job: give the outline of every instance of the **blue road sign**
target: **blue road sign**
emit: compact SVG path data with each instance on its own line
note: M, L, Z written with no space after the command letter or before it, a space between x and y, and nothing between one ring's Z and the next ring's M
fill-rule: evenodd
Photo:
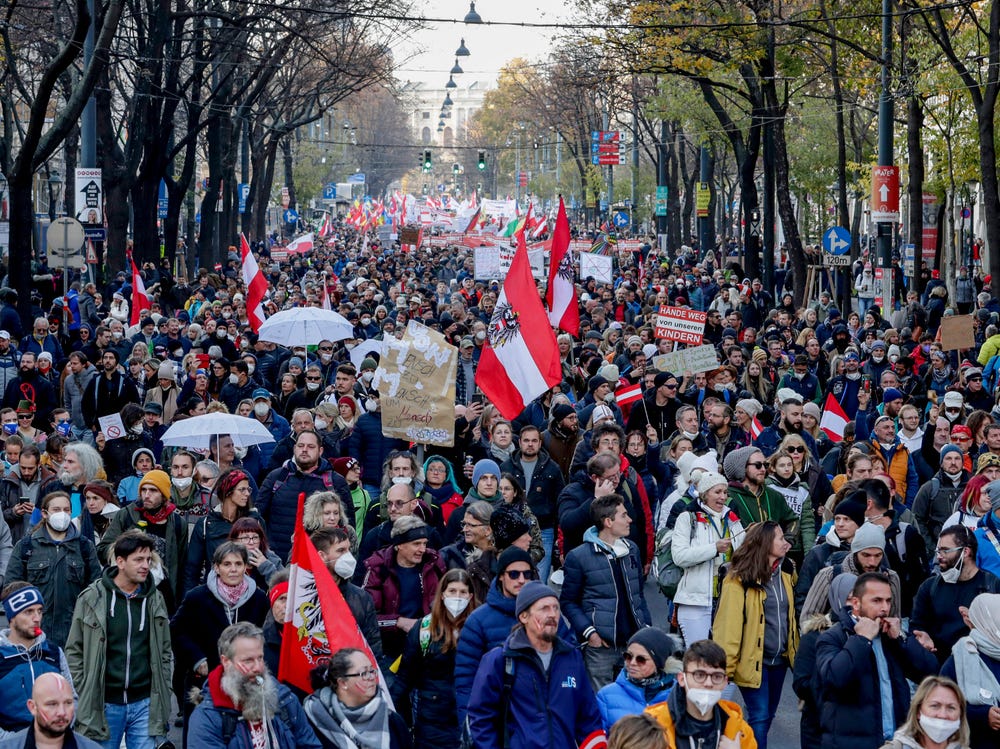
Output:
M293 209L286 209L283 214L284 221L289 224L294 223L298 220L299 214Z
M328 183L324 185L323 196L323 200L331 200L335 199L336 195L336 183Z
M167 187L165 180L161 179L159 189L157 215L158 219L167 219L169 206Z
M366 175L362 172L358 172L348 176L346 181L350 184L365 184L366 180Z
M621 228L627 227L630 223L630 218L627 212L620 211L616 212L613 218L613 222L616 227Z
M843 255L849 252L851 244L851 237L850 233L846 228L835 226L827 230L823 237L823 250L833 255Z
M240 183L238 186L238 212L242 214L246 212L247 208L247 202L250 192L250 185L246 183Z

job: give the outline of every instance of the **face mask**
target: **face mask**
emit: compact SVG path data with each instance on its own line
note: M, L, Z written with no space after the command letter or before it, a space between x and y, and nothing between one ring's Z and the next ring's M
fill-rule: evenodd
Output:
M358 562L351 552L347 552L338 558L334 564L334 572L340 577L345 580L351 579L355 571Z
M369 325L371 322L371 318L361 318L361 324L365 326Z
M229 383L234 385L238 385L239 383L239 376L236 374L230 374L229 379Z
M71 422L62 422L57 425L56 429L57 433L64 437L69 436L71 429Z
M232 314L231 312L225 311L227 312L223 312L223 316L226 320L227 319L231 318Z
M951 584L958 583L962 568L964 565L964 554L962 554L957 564L950 568L941 572L940 576L943 582Z
M615 394L612 392L610 392L604 396L603 399L604 402L610 404L615 402Z
M938 743L943 743L960 729L961 724L961 720L948 720L935 718L921 714L919 717L919 723L921 728L931 741Z
M857 372L845 372L845 376L848 380L855 381L859 380L861 376L861 373L856 371Z
M344 347L348 350L352 350L356 347L357 343L346 343Z
M3 429L4 433L8 435L12 435L16 433L17 429L17 422L11 423L3 423Z
M722 695L721 691L710 689L706 689L688 688L686 691L687 699L691 701L698 710L703 715L709 712L719 701Z
M475 339L480 342L484 341L486 338L486 334L484 331L480 331L475 334Z
M226 337L226 331L223 329L218 329L216 332L216 336L220 339L222 339Z
M120 331L113 331L112 334L113 339L118 340L122 339L123 335L124 334Z
M324 353L320 355L321 362L322 361L325 365L325 363L329 363L332 359L333 358L332 354L328 353Z
M803 380L806 375L806 373L793 372L793 376L798 380Z
M896 363L899 357L896 355L890 355L888 360L892 363Z
M365 401L365 409L370 413L375 413L378 409L379 406L378 401L373 398L371 398Z
M248 363L248 374L252 375L255 371L255 364L251 363Z
M318 418L314 420L314 425L316 429L321 430L326 429L329 423L324 419Z
M259 402L254 404L253 410L255 415L259 417L265 417L270 410L270 406L266 403L262 402Z
M453 617L458 617L468 607L469 599L462 597L444 597L443 602L445 607Z
M172 477L171 481L174 486L180 490L185 490L190 487L193 481L193 477Z
M682 433L684 437L690 440L694 440L698 435L698 433L692 432L690 432L682 430Z
M70 524L71 520L70 514L64 511L60 511L51 514L47 522L52 529L57 532L63 532L67 530Z
M391 481L393 485L408 485L413 482L411 477L401 476L396 476L398 477L393 477Z
M361 374L361 379L365 384L369 384L372 380L374 376L374 372L367 371Z
M308 381L306 386L308 391L313 392L317 391L319 388L321 383L313 381L309 382Z

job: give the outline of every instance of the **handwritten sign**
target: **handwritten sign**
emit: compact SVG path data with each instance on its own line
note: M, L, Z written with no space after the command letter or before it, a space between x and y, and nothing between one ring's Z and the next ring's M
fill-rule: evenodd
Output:
M474 277L478 280L496 280L504 279L509 272L517 248L509 245L502 244L498 246L479 246L474 249ZM529 249L528 255L533 277L538 278L545 278L544 250L540 248L533 250Z
M702 345L652 357L652 364L658 371L668 371L681 376L686 372L692 374L714 369L719 366L718 357L713 345Z
M401 340L390 337L385 340L382 359L373 379L373 386L379 391L383 435L425 444L451 447L454 443L455 401L455 385L457 377L458 351L439 333L411 319Z
M599 283L613 283L613 259L610 255L606 256L587 252L580 252L578 256L580 267L580 278L584 279L588 278L592 278Z
M664 305L659 307L655 328L655 337L692 345L700 345L703 339L707 313L677 307L673 307Z

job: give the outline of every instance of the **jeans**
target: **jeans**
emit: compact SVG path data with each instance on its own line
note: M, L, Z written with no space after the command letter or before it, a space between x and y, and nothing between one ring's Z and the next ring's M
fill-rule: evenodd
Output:
M614 682L623 664L623 648L615 647L601 647L597 648L587 645L583 649L585 667L595 693L605 686Z
M685 648L689 648L694 642L709 638L712 624L712 606L703 606L684 604L676 604L678 621L684 641Z
M555 538L555 528L549 528L547 529L540 529L540 533L545 554L543 558L537 565L539 579L542 583L546 583L551 569Z
M762 670L761 686L759 688L739 687L746 707L746 718L753 731L759 749L767 749L767 735L781 699L783 684L788 668L787 664L783 663L776 665L763 665Z
M146 698L132 703L120 705L116 704L105 704L105 714L111 736L107 740L100 742L104 749L119 749L124 735L127 749L153 749L156 745L154 737L150 735L149 717L150 699ZM165 733L167 727L163 726L161 730Z

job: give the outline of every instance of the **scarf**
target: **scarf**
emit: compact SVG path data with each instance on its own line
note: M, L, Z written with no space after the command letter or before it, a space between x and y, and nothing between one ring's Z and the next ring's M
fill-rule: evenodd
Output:
M1000 660L1000 647L979 631L974 628L969 636L961 638L952 648L952 654L956 670L956 680L970 705L994 705L1000 696L1000 685L990 669L983 661L984 656L994 660Z
M658 671L651 676L643 679L634 679L626 675L626 679L632 684L643 689L645 697L647 701L672 685L675 680L672 676Z
M155 513L149 513L143 508L138 509L139 514L150 524L159 524L166 521L169 515L174 512L177 508L174 503L167 501Z
M937 384L948 385L952 384L953 376L951 365L947 364L939 370L931 367L931 373L933 382Z
M491 441L489 447L489 454L500 463L505 461L515 452L516 448L513 442L506 448L501 448Z
M220 598L231 608L235 607L247 591L248 584L248 580L245 575L238 586L231 586L226 584L220 579L216 578L216 589Z
M365 705L355 708L350 708L343 705L332 688L324 687L308 697L304 705L305 711L316 731L338 749L381 749L390 746L389 715L388 706L379 694Z

